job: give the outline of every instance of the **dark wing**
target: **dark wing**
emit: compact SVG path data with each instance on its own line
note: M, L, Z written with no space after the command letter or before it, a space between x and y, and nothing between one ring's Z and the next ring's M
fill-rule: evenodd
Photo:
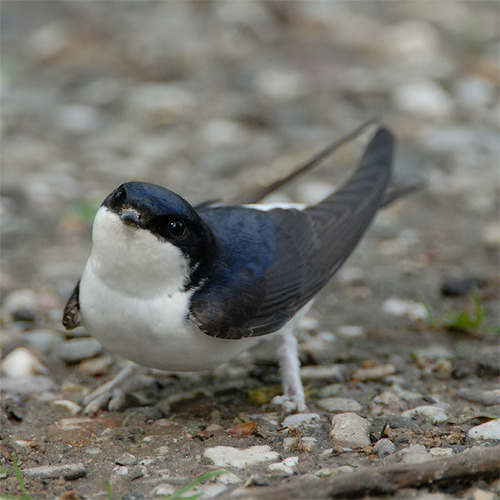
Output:
M64 309L62 321L63 326L68 330L70 330L80 326L81 322L80 310L79 299L79 281L73 291Z
M216 337L234 339L268 334L278 330L323 287L356 246L384 199L384 194L391 178L394 138L388 130L380 128L368 146L357 170L342 188L319 203L304 210L273 209L265 213L267 224L272 223L272 258L270 266L263 261L258 264L259 273L248 274L246 279L231 282L229 273L227 279L221 278L216 287L202 288L193 295L190 318L207 334ZM271 234L270 229L266 227L266 241Z

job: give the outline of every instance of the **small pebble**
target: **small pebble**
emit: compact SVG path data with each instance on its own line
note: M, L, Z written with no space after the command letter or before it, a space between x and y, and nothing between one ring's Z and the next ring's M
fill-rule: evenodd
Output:
M362 409L361 405L356 401L351 399L345 398L330 397L328 398L322 398L317 401L318 406L327 411L332 412L356 412Z
M397 450L394 444L389 438L383 438L378 441L374 444L373 451L380 457L382 457L393 454Z
M487 406L495 405L496 404L500 404L500 389L487 390L473 389L467 389L463 388L458 390L457 393L458 396L471 402L483 404Z
M79 104L67 104L60 107L56 114L56 118L62 129L76 135L92 133L101 128L102 122L100 113L95 109L93 107Z
M92 358L101 353L103 349L100 343L96 340L92 338L76 338L67 341L59 345L58 352L60 359L69 364L74 364L88 358Z
M287 416L282 423L283 428L290 427L316 427L320 425L323 419L318 414L314 413L298 413Z
M51 401L53 405L61 407L67 410L70 414L75 415L76 415L81 411L82 407L76 403L72 401L68 400L64 400L59 399L57 400Z
M7 377L16 378L30 377L36 374L42 374L47 372L35 354L25 347L19 347L8 354L2 361L1 366L2 371Z
M335 396L344 389L345 385L338 383L333 383L335 384L330 384L323 387L319 390L317 394L319 398L327 398Z
M500 419L497 418L480 425L471 428L468 432L468 437L472 439L480 441L485 440L500 440Z
M424 445L411 445L401 450L397 453L397 457L401 462L411 464L416 464L426 462L428 461L430 457Z
M433 457L438 458L442 458L450 456L454 454L454 452L452 448L448 448L436 447L434 448L430 448L428 451Z
M343 381L344 379L343 375L345 371L345 367L342 365L330 365L328 366L309 366L301 367L300 371L301 379L304 380L330 380Z
M392 95L392 100L395 106L403 111L417 114L425 117L439 119L447 116L453 111L453 103L450 97L443 87L436 82L429 79L423 79L419 80L413 79L395 86Z
M316 447L317 443L317 439L313 437L309 436L303 437L285 437L283 441L284 449L288 452L295 450L299 448L304 451L311 451Z
M282 476L285 477L292 475L295 471L293 469L297 466L299 457L289 457L281 462L277 463L270 464L268 467L268 471L273 473L277 473Z
M412 320L425 319L428 314L426 309L423 304L418 302L396 298L390 298L385 301L382 306L382 311L393 316L400 317L405 316Z
M240 449L228 446L217 446L206 449L202 454L216 466L221 467L234 467L240 469L244 469L249 466L269 461L276 460L279 458L279 454L271 450L270 446L265 445L261 446L253 446L246 449Z
M3 303L3 308L11 317L13 321L34 321L37 317L39 313L37 303L37 298L34 291L27 289L18 290L11 293L6 297Z
M23 476L28 478L42 480L51 479L55 479L62 477L67 480L73 480L85 476L86 472L83 463L76 463L74 464L69 464L50 466L43 466L24 469L22 471Z
M397 372L396 367L391 363L388 363L380 365L366 368L360 368L352 374L352 379L361 381L372 380L379 380L394 374Z
M351 339L360 337L365 334L365 330L363 327L354 325L342 325L337 328L336 332L342 337L347 339Z
M386 406L392 409L399 409L402 407L403 403L402 399L392 392L386 389L372 399L374 403Z
M112 364L112 359L108 356L99 356L97 357L83 360L79 363L78 368L82 373L88 376L101 376L107 374Z
M132 466L137 465L138 461L136 457L133 455L129 453L124 453L114 462L118 465L125 466Z
M371 426L370 422L354 413L343 413L334 416L332 419L332 427L330 433L330 438L337 444L345 447L357 449L364 448L370 445L370 440L369 433Z
M162 483L157 486L152 490L151 494L156 497L167 497L172 495L178 488L178 487L168 483Z
M33 375L35 376L21 377L6 377L0 379L0 386L3 392L15 394L30 394L47 393L56 390L57 386L51 378L40 375Z
M216 481L219 483L226 485L233 485L242 482L242 479L241 479L235 474L231 472L227 472L218 476L217 475Z
M477 487L474 487L469 490L464 497L471 500L498 500L498 492L490 491L485 490Z
M402 416L410 418L420 417L427 421L434 424L438 424L447 421L449 417L443 409L437 406L427 405L423 405L412 409L407 410L402 413Z
M33 348L42 353L47 354L52 353L56 345L63 341L63 336L59 333L55 331L51 330L44 330L33 330L25 333L25 338L29 346Z

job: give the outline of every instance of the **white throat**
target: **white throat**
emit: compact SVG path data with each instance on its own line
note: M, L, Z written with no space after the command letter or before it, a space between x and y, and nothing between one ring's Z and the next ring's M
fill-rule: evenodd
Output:
M89 263L95 274L101 278L111 288L132 296L144 298L167 294L175 294L183 289L189 274L189 262L179 248L169 242L161 240L149 231L133 226L125 224L117 214L103 206L98 209L94 222L92 235L93 245Z

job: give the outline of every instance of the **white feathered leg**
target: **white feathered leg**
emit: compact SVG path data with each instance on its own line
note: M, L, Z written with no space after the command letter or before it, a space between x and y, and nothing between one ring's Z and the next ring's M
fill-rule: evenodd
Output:
M300 376L300 363L298 355L298 342L292 327L281 330L279 340L280 344L277 351L282 380L283 389L284 395L275 399L275 402L281 403L284 412L289 413L296 411L303 411L306 409L305 398L302 382Z
M312 304L312 300L302 308L294 318L277 333L277 339L278 344L277 353L282 380L283 390L284 395L273 398L273 403L282 405L284 413L290 413L296 411L304 411L306 408L304 391L300 375L300 364L298 350L298 344L295 332L295 328L297 323L302 317L306 315Z
M85 408L84 413L91 415L95 415L97 411L107 406L110 411L116 411L122 408L126 398L128 382L143 368L132 362L128 362L126 366L110 381L104 384L87 396L84 400Z

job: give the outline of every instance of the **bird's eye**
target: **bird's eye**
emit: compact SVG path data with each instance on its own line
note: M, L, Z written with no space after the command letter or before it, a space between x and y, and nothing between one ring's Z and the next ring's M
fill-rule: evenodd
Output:
M186 227L183 221L176 219L174 219L168 223L168 230L171 236L176 237L174 238L179 238L183 236L186 230Z
M125 202L126 198L126 192L124 187L120 186L119 188L115 190L111 197L111 204L113 207L117 207L121 205Z

